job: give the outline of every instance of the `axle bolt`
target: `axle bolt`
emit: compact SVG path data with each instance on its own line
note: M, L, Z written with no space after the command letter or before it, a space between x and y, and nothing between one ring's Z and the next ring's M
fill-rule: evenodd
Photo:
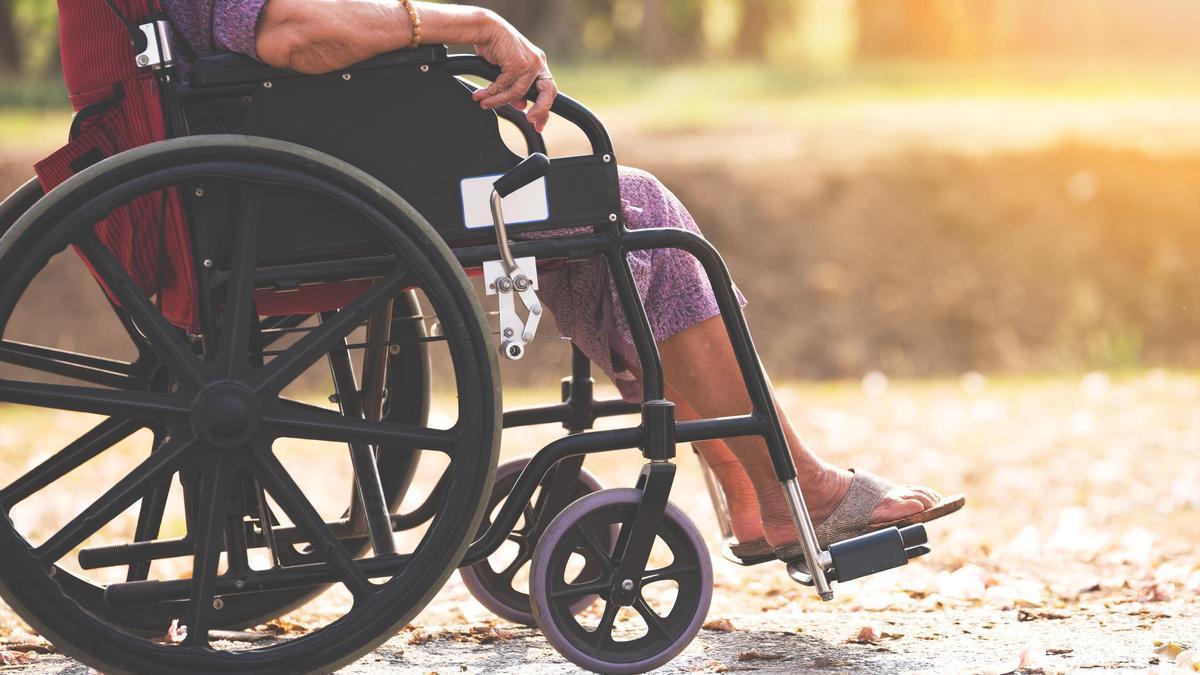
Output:
M398 356L401 351L400 345L390 345L389 348L389 354L392 356Z
M215 597L212 602L212 606L214 610L219 610L223 609L224 605L223 599L219 597Z
M214 265L213 261L210 259L204 259L202 265L207 269L211 269Z
M201 187L197 187L194 191L194 196L198 198L202 198L205 194L205 190Z
M624 591L628 592L633 590L634 586L634 581L630 579L626 579L621 583L621 587Z

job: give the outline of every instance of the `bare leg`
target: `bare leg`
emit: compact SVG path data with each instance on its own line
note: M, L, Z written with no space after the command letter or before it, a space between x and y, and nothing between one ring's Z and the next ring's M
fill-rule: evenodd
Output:
M749 479L738 458L723 440L702 441L695 444L706 464L712 468L729 507L730 523L735 539L743 543L764 537L755 486ZM693 420L702 418L683 397L668 386L666 392L671 401L676 401L676 412L678 420Z
M747 413L752 408L721 317L714 317L680 332L659 344L666 382L687 405L680 410L682 415L697 415L709 418ZM736 474L737 466L722 460L720 450L714 452L714 469L722 485L738 486L748 479L755 489L764 533L769 543L777 545L795 541L796 535L780 484L774 473L764 442L758 438L725 439L724 444L739 461L745 477ZM797 469L800 484L814 522L821 523L845 497L853 474L829 465L807 448L796 434L782 409L778 411ZM940 497L930 489L899 485L872 511L871 522L882 522L914 514L934 505ZM731 510L748 508L742 499L736 508L731 500ZM744 520L744 514L734 514L735 520Z

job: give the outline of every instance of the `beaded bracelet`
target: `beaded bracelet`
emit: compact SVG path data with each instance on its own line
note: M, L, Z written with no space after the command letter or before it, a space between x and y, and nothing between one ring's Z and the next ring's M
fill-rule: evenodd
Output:
M421 42L421 22L419 14L416 8L410 0L401 0L409 15L412 28L411 33L411 40L408 46L410 49L418 47Z

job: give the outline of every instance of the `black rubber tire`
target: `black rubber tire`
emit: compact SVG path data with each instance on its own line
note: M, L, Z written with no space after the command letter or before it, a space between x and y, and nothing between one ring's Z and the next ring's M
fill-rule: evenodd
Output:
M316 190L355 208L417 279L435 307L454 363L459 399L459 425L453 430L457 452L447 471L452 473L452 487L407 565L336 622L280 645L237 652L177 649L146 640L81 607L62 587L72 575L39 560L8 518L0 520L0 596L30 624L65 653L107 673L185 672L208 673L330 672L376 648L412 619L434 596L462 558L481 519L496 467L502 415L496 357L479 301L455 257L430 225L392 190L355 167L303 146L257 137L216 135L176 139L143 146L97 163L56 188L19 219L0 240L0 336L24 290L51 257L71 243L95 220L94 215L137 195L201 176L218 175L278 181Z
M680 509L668 503L659 537L671 550L674 559L666 569L678 566L687 572L675 575L678 588L676 599L668 615L659 618L663 633L656 637L648 630L644 636L625 642L615 642L609 636L611 627L597 645L590 631L576 620L574 611L561 593L572 584L565 581L564 574L568 558L573 554L586 551L576 533L585 527L631 522L641 501L641 492L635 488L601 490L576 501L561 512L545 531L534 554L530 577L530 592L534 617L547 640L563 656L577 666L594 672L620 674L643 673L665 665L689 645L701 628L710 606L713 582L711 559L704 541L695 525ZM611 584L613 573L609 572L593 581ZM648 611L658 613L638 592ZM644 581L650 575L661 570L643 571ZM610 564L614 567L620 562L613 560L609 549ZM605 612L609 610L611 601L605 599Z
M535 625L528 594L513 587L511 575L506 583L502 574L495 571L487 559L475 565L460 568L459 573L463 583L479 603L499 617L514 623L531 626ZM491 498L488 507L487 514L491 514L507 497L521 472L531 459L524 457L505 462L498 468ZM550 518L556 514L535 514L531 504L526 509L522 527L509 534L509 540L517 543L520 548L518 556L526 561L518 569L528 564L537 542L531 541L525 533L540 518ZM595 476L581 468L576 499L601 490L602 486ZM616 539L616 528L603 528L601 534L607 546ZM584 609L592 602L591 598L585 597L576 601L577 611ZM489 516L485 515L483 530L489 523Z

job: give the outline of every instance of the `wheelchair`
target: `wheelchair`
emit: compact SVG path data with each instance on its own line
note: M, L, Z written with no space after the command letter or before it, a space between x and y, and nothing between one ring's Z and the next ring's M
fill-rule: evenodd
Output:
M411 622L459 567L471 592L500 617L535 626L572 663L596 672L640 673L670 662L699 632L711 600L713 563L692 520L669 502L677 444L754 434L765 439L807 555L788 572L829 600L833 584L898 566L927 551L922 526L873 533L822 550L817 543L769 391L727 269L712 245L687 231L623 227L614 147L602 123L580 103L560 95L552 112L580 130L592 148L587 155L547 159L544 139L513 109L483 111L470 99L471 81L495 79L499 70L475 56L451 56L441 44L390 53L337 73L305 77L228 53L199 59L185 80L178 78L161 14L133 21L126 57L136 76L120 95L152 94L148 126L161 126L161 139L124 149L97 120L120 109L108 97L76 115L75 141L42 174L63 166L68 177L47 193L33 180L0 205L0 361L23 375L0 380L0 402L90 415L94 426L0 488L0 596L62 651L104 672L328 672L363 656ZM575 347L559 403L504 411L497 363L523 357L544 310L537 296L539 269L600 255L607 263L631 328L643 375L644 401L596 400L589 360ZM679 422L664 392L659 355L625 255L631 250L676 247L696 256L709 276L754 407L750 414ZM58 255L81 255L134 351L122 359L19 340L22 301ZM99 486L94 501L48 533L30 531L15 512L139 434L148 440L130 471ZM332 444L351 467L339 514L318 506L278 448L291 438ZM263 635L244 643L222 631L254 628L304 606L318 596L336 598L338 618L301 634ZM249 100L243 135L190 135L184 109L191 101ZM604 489L582 466L587 455L632 450L645 458L633 488ZM524 460L497 467L501 430L560 423L567 433ZM325 362L335 387L328 406L299 401L288 388ZM483 299L497 302L498 340L468 273L482 275ZM513 154L499 133L501 124L515 125L529 157ZM643 590L667 582L674 590L670 606L658 607ZM637 420L623 428L592 430L597 418L630 415ZM453 401L453 420L434 420L429 413L432 399ZM508 541L517 555L497 570L489 560ZM182 572L151 574L173 560ZM513 583L519 570L528 570L527 589ZM528 238L546 230L570 231L562 236ZM187 630L161 638L173 621Z

